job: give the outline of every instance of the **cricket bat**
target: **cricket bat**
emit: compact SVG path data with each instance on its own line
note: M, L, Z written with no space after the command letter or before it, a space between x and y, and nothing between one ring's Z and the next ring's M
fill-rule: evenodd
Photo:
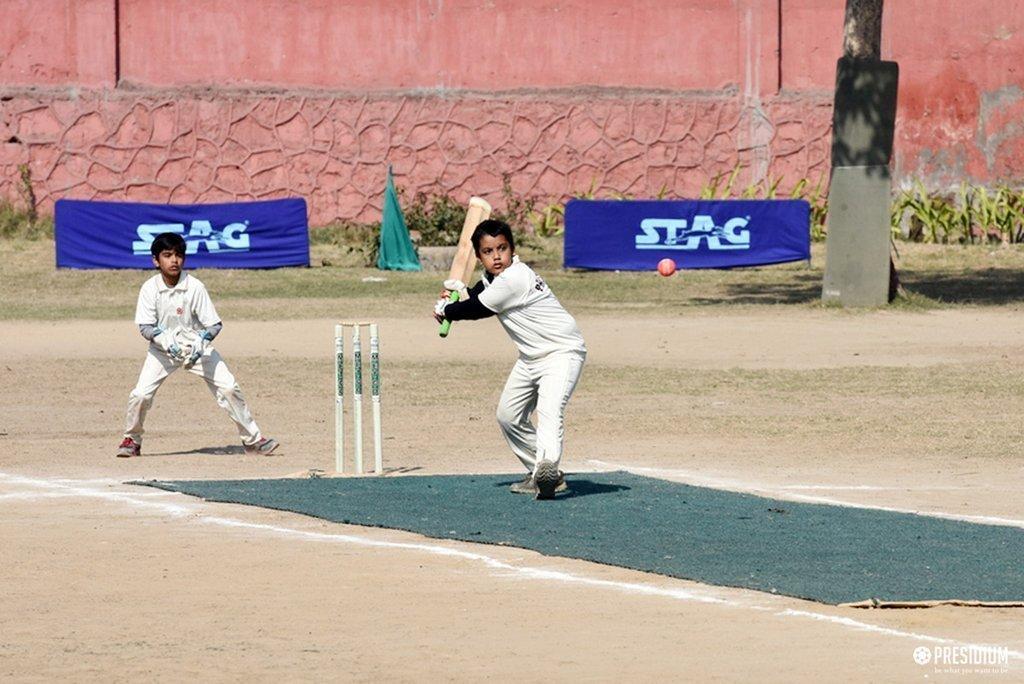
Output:
M476 264L476 258L471 239L473 232L480 223L489 218L492 208L484 199L475 196L470 198L464 223L458 243L457 250L448 275L448 280L458 280L468 285ZM450 331L451 321L445 320L440 324L439 333L440 337L445 338ZM458 301L459 297L458 293L453 291L448 300L452 302Z

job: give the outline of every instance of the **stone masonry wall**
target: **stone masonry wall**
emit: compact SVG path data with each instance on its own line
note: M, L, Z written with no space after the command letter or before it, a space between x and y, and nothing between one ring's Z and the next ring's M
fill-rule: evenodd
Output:
M450 97L414 95L366 97L321 94L209 93L183 91L54 91L11 94L0 100L0 197L18 197L18 165L28 164L40 209L46 213L60 197L183 203L300 196L308 199L312 226L340 219L378 220L387 163L393 164L397 185L407 192L447 193L459 199L480 194L500 207L503 175L508 174L514 193L546 202L592 191L601 196L693 195L715 174L728 174L737 164L745 168L739 183L767 174L784 177L783 186L827 173L831 107L830 96L775 99L757 108L745 107L737 96L675 97L637 93L576 92L499 96L468 93Z

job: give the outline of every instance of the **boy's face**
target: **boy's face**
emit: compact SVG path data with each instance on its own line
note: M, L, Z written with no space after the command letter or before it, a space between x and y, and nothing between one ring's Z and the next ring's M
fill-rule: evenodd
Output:
M184 262L184 256L175 250L167 249L162 251L153 258L154 265L157 267L164 278L169 281L174 282L179 278Z
M486 271L493 276L497 275L512 263L513 249L504 235L492 236L486 234L481 237L477 256L481 261Z

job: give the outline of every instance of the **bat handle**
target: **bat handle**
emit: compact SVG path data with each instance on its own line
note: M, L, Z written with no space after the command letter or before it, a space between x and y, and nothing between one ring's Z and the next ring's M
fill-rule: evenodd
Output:
M440 324L439 331L439 337L445 338L449 333L451 326L451 320L445 320ZM459 295L457 291L452 291L449 296L449 302L455 302L459 300Z

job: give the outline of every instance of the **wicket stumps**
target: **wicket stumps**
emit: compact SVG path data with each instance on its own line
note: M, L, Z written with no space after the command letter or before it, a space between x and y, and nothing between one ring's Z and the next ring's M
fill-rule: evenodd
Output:
M351 327L353 375L352 414L355 474L363 474L363 449L362 416L363 382L361 329L365 326L369 328L370 360L370 377L374 446L374 473L383 474L381 423L379 349L379 329L377 324L364 322L341 322L335 326L335 450L336 472L344 473L345 436L344 431L344 396L345 328Z

